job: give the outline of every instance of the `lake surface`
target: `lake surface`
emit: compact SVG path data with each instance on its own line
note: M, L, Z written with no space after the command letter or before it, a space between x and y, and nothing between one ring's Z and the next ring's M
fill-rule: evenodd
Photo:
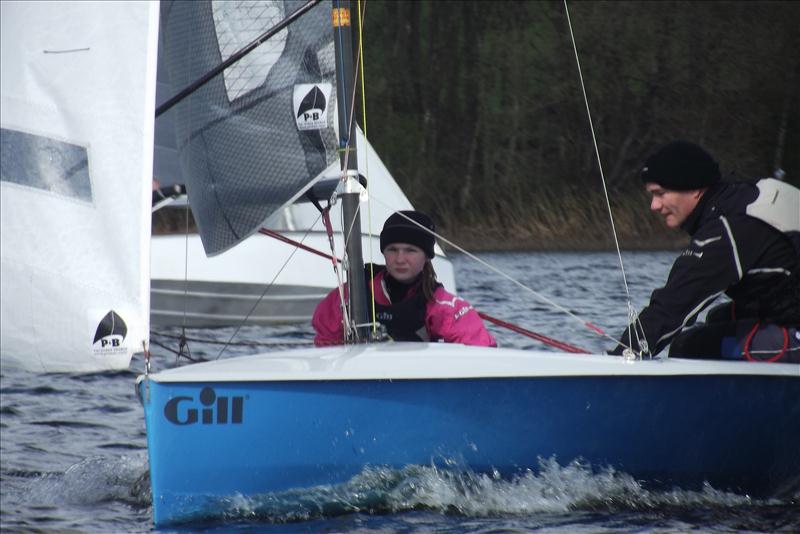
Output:
M544 460L541 472L511 482L468 473L456 476L423 466L393 472L371 471L363 473L355 486L310 491L290 499L245 503L222 522L187 526L162 532L229 532L488 533L513 532L585 533L658 532L800 532L800 494L785 500L760 501L706 487L705 491L646 491L624 473L594 473L580 464L561 466ZM0 529L4 532L146 532L152 530L145 429L142 410L134 391L134 380L143 363L135 359L131 371L90 375L39 375L3 370L0 380ZM594 351L602 351L614 345L582 324L588 320L615 338L627 322L628 312L618 259L614 253L565 253L518 252L479 254L481 258L519 283L514 283L464 255L452 255L461 294L481 311L545 335ZM623 255L632 302L637 311L646 304L650 292L664 282L675 252L636 252ZM243 328L222 357L308 343L313 335L309 324L271 328ZM187 331L192 358L215 358L235 329ZM177 330L163 330L152 335L155 370L176 365L176 356L165 347L177 348ZM540 342L491 326L501 346L542 349ZM520 286L526 286L571 312L576 318L554 308Z

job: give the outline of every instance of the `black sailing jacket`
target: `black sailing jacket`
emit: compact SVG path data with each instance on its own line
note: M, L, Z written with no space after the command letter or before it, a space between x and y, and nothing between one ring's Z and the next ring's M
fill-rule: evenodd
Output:
M649 304L639 316L651 354L657 354L685 327L694 323L699 313L724 292L732 299L736 319L758 318L787 326L800 324L800 253L790 237L764 221L745 214L746 207L758 197L757 181L718 184L708 189L681 228L692 236L690 244L674 262L665 286L653 292ZM629 344L627 329L620 339L635 350L639 348L635 339ZM620 344L612 353L620 354L623 348Z

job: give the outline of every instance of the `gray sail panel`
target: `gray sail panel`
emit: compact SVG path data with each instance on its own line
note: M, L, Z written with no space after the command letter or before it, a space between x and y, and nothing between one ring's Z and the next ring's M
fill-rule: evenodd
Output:
M335 90L332 31L330 25L330 3L323 2L193 93L174 108L178 151L190 201L206 253L212 255L223 252L256 231L269 216L289 202L337 158L334 111ZM162 3L161 36L165 62L173 89L184 88L218 65L239 48L272 27L304 2L274 0L270 1L210 2L175 1ZM318 96L327 92L329 97L325 103Z

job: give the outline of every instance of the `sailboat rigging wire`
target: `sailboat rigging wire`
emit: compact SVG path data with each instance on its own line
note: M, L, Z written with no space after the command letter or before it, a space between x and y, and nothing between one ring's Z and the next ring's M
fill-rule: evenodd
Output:
M183 358L188 360L193 363L199 363L206 360L197 359L191 356L190 352L187 354L183 353L183 347L187 338L180 336L179 338L180 342L180 346L179 350L174 349L168 346L167 345L151 339L151 346L155 345L164 349L176 355L176 359Z
M341 276L336 259L336 252L332 224L330 220L330 208L335 200L334 195L325 210L321 212L324 225L328 239L331 252L330 258L332 262L332 265L337 282L337 286L343 318L349 316L348 307L348 303L344 293L344 283ZM348 321L343 321L344 334L347 340L352 336L352 328Z
M406 216L398 210L394 212L398 214L423 230L433 235L434 237L451 246L468 257L516 285L534 295L536 298L580 322L586 327L600 335L613 341L618 342L617 340L592 323L581 318L577 315L569 310L512 277L503 271L478 257L451 241L445 238L441 235L421 225L416 221ZM376 197L375 201L392 210L392 208Z
M230 66L251 52L261 44L272 37L314 7L314 6L322 0L310 0L274 26L262 34L243 48L233 54L227 59L198 79L190 84L178 93L156 108L155 117L157 118L204 85L210 80Z
M282 272L291 260L299 248L295 247L290 254L281 267L271 280L266 286L257 300L253 305L246 315L238 325L228 340L222 348L215 359L219 359L233 340L238 334L240 330L261 302L266 294L273 285ZM311 224L302 237L300 242L302 243L310 233L314 225L320 220L321 215L320 213L315 221Z
M229 346L248 347L302 347L313 346L313 342L305 340L298 340L294 341L288 340L284 340L279 342L244 341L232 342L228 343ZM200 338L194 337L189 339L197 343L201 343L213 345L220 345L226 342L208 338ZM162 332L153 331L151 334L161 337L171 339L179 339L179 336ZM178 355L178 351L162 343L155 341L151 341L151 345L156 345ZM191 361L198 362L207 360L195 359Z
M349 133L353 131L354 115L356 96L356 92L352 90L352 96L349 103L348 128L348 132L344 147L340 147L340 152L344 151L344 163L342 173L342 180L344 181L349 177L347 173L350 154L350 147L351 141ZM358 64L362 62L362 42L359 38L359 45L356 54L356 67L354 68L353 79L354 87L359 80L359 75ZM348 243L355 221L354 217L348 230L345 234L345 243ZM337 38L341 39L341 32L337 32ZM360 203L356 211L357 214L360 208ZM341 51L345 47L339 47ZM344 65L344 60L340 62ZM345 89L345 97L346 95L346 87Z
M152 355L150 351L147 346L147 341L143 340L142 341L144 360L144 372L145 376L149 375L151 371L151 361Z
M358 24L358 42L357 61L356 65L358 69L357 74L355 78L359 80L361 88L362 122L365 142L368 143L365 81L363 56L362 52L364 48L363 43L363 25L365 20L366 6L366 0L363 2L363 11L361 7L361 0L357 0ZM377 335L378 329L377 324L375 301L375 294L371 283L370 286L370 315L372 319L371 323L373 335ZM370 244L373 238L370 196L367 194L367 233ZM371 245L368 250L369 256L369 279L374 280L374 266L373 249ZM369 171L369 153L364 146L365 154L365 174L367 178L367 184L366 188L369 193L370 174Z
M184 291L183 306L182 327L181 325L182 334L185 338L188 301L188 257L190 222L190 214L191 212L187 196L187 201L184 208L185 212L184 253Z
M339 141L338 151L341 163L341 180L345 187L345 193L352 193L349 189L350 184L348 182L349 177L350 133L352 129L352 106L347 123L347 132L342 132L340 122ZM334 33L335 39L338 39L338 44L335 48L339 52L338 65L342 66L346 64L343 52L345 48L342 37L341 27L344 23L345 8L341 8L338 1L334 0L332 7L333 24L336 29ZM342 317L345 341L354 337L358 338L358 328L354 325L347 308L348 302L344 294L342 281L338 277L337 270L337 284L339 289L340 303L343 312ZM337 101L341 101L344 105L339 114L346 112L347 104L346 99L347 95L346 78L337 71L337 91L341 90L341 94L337 94ZM345 230L344 202L342 208L342 227L344 246L343 256L345 269L349 275L350 259L348 253L349 234ZM351 226L355 224L355 218L360 206L357 203ZM349 20L349 9L346 14ZM353 100L355 95L353 90Z
M356 207L353 217L348 228L345 228L346 224L342 216L342 230L345 250L344 255L347 262L345 265L350 265L350 259L347 253L347 247L352 235L352 231L355 223L356 217L360 216L360 211L361 207L359 202ZM359 324L352 324L352 319L348 313L343 313L343 319L348 340L351 332L357 336ZM338 278L341 303L344 312L347 312L347 303L342 289L343 285L342 281L338 276L337 270L337 278ZM372 294L372 284L369 284L370 288L370 292L374 302L374 294ZM349 269L346 269L349 276L353 272Z
M589 124L596 158L600 174L608 213L611 226L622 277L629 313L636 317L636 321L638 324L638 317L633 307L622 257L609 197L605 178L594 127L584 80L578 52L567 4L567 0L564 0L564 5L579 78L584 102Z
M350 133L354 132L356 92L353 89L349 104L347 132L344 146L339 148L340 153L343 153L344 162L342 166L342 181L346 183L349 178L348 174L351 142ZM363 74L363 41L361 37L361 11L359 2L358 12L359 22L358 35L359 39L356 54L353 76L353 83L354 89L360 81L362 85L362 101L364 97L363 76L360 80L358 65L361 65L361 74ZM345 256L347 251L347 245L352 237L352 233L355 223L356 217L360 216L360 203L358 203L349 227L345 227L346 223L343 219L343 234L345 246ZM374 294L372 284L368 284L371 298L371 323L373 334L377 332L377 322L375 310ZM372 252L370 246L370 279L372 279ZM353 321L345 314L345 323L349 324ZM341 32L336 32L336 37L341 41L342 37ZM335 1L334 10L338 10L339 1ZM353 332L357 333L359 325L355 325ZM368 228L370 239L372 234L370 225ZM347 96L347 89L345 88L343 98ZM339 46L340 54L345 47ZM340 64L344 65L346 63L341 59ZM342 137L342 131L339 136ZM347 259L349 264L349 256Z

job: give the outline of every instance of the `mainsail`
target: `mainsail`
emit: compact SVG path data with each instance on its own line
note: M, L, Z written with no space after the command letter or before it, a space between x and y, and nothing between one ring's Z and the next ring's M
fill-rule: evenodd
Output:
M178 149L190 201L206 253L211 256L223 252L255 232L270 215L292 202L336 159L335 74L334 47L330 23L330 3L323 2L304 14L300 20L286 28L181 101L174 110ZM161 35L164 58L173 87L185 87L201 77L301 6L302 2L277 0L256 2L163 2L161 12Z
M2 269L1 353L3 367L19 367L36 371L92 371L127 368L133 353L142 350L149 337L149 252L153 133L159 4L152 2L0 2L0 6L2 64L0 107L2 133L0 254Z

